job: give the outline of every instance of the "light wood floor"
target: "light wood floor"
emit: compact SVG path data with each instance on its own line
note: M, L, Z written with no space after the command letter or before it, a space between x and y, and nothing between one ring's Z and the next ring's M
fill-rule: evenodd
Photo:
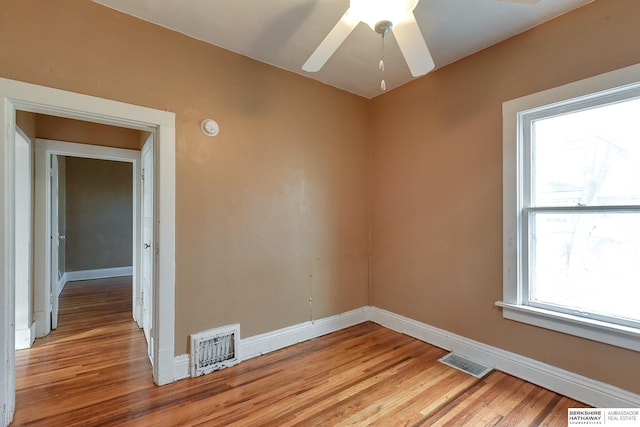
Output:
M32 349L19 351L16 358L17 404L14 425L73 426L291 426L375 425L380 426L458 425L481 426L567 426L567 408L585 406L570 399L496 371L479 380L436 362L445 351L369 322L256 358L219 372L158 387L153 384L143 334L130 319L131 295L130 281L120 280L69 283L62 294L59 328L46 338L37 340Z

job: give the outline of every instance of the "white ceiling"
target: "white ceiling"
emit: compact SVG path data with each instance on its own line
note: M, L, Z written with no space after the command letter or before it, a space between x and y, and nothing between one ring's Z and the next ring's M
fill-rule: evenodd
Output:
M367 98L372 98L381 94L378 64L380 52L380 36L361 22L319 72L313 73L302 72L301 66L349 7L349 0L92 0L98 3L263 62L291 71ZM421 0L413 11L438 69L444 66L583 5L594 0L541 0L536 3L514 3L503 0ZM385 79L388 91L413 79L393 37L385 37Z

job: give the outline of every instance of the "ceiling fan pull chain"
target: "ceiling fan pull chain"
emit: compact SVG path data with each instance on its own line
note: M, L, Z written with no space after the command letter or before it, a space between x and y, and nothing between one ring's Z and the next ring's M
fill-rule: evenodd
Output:
M379 64L379 68L384 77L384 71L385 67L384 60L384 40L386 32L382 32L381 35L381 58ZM386 91L386 84L384 78L383 79L382 77L380 87L382 91Z
M379 68L381 72L384 72L384 66L385 68L384 59L384 34L382 34L381 37L381 58L379 64Z

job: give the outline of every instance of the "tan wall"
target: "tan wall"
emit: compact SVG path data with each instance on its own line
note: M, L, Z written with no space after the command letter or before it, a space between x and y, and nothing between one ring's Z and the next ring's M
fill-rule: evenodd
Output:
M367 100L189 38L84 0L57 2L0 0L0 76L176 112L176 355L186 352L189 333L240 321L244 337L361 307L367 303L368 267L368 148L366 134L368 107ZM198 126L207 116L219 121L222 130L217 138L205 138Z
M65 157L66 171L65 177L66 189L66 271L73 271L132 266L133 198L132 163L72 157Z
M22 111L16 111L16 124L25 134L29 138L30 138L32 143L35 144L36 132L36 114L28 112Z
M334 314L367 304L368 234L373 233L372 304L429 324L640 393L640 373L626 368L640 364L638 353L504 320L494 302L502 297L501 102L640 61L640 36L636 23L640 5L636 0L609 0L597 2L370 101L202 43L86 1L66 0L63 8L53 2L0 0L3 22L0 28L0 74L6 77L176 112L177 166L176 355L186 351L188 333L233 322L241 322L243 337ZM198 123L208 116L219 121L222 133L214 139L202 136Z
M633 0L608 0L596 2L372 100L372 133L373 137L372 304L446 330L640 393L640 369L640 353L505 320L494 302L502 299L502 131L501 105L504 101L640 62L640 25L640 2Z
M38 138L77 143L138 150L141 148L140 144L141 134L147 134L141 131L70 119L41 114L37 114L37 136Z

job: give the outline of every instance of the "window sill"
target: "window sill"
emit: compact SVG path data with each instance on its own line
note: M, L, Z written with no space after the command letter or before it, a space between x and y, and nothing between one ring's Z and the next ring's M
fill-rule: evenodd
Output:
M636 351L640 351L640 329L622 326L596 320L565 314L543 309L497 301L495 304L503 309L503 317L512 320L593 340Z

